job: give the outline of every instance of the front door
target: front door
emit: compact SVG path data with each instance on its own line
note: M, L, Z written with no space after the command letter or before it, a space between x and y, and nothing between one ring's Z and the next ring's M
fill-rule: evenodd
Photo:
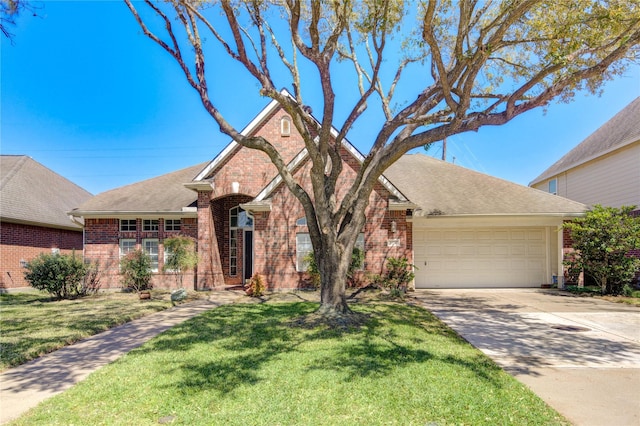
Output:
M253 231L245 229L243 237L244 245L243 259L244 267L243 277L245 281L250 279L253 275Z

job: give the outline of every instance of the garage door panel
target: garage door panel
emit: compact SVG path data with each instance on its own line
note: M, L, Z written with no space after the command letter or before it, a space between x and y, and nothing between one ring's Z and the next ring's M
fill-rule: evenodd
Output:
M419 269L416 270L416 288L425 288L515 287L526 287L539 286L544 281L546 262L546 234L543 228L525 229L521 228L473 229L451 230L440 231L436 230L414 230L414 245L415 263Z

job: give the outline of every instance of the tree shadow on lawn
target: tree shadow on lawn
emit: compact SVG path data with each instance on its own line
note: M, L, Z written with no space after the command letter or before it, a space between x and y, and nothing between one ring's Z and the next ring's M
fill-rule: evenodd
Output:
M170 330L129 355L135 356L162 351L175 352L177 361L170 369L164 368L162 373L177 379L165 386L188 395L203 391L213 390L223 394L231 393L240 386L256 384L265 378L260 372L267 364L293 353L304 359L307 367L299 366L301 372L334 371L346 382L365 377L380 377L391 374L398 368L413 364L440 362L459 367L497 386L501 386L495 375L500 369L494 362L468 347L461 355L457 349L468 344L426 310L401 304L367 306L357 310L369 316L369 320L361 327L348 329L331 329L323 326L310 329L291 326L293 318L309 314L317 308L317 303L297 303L224 306L204 314ZM329 350L316 344L325 340L336 340ZM400 334L394 327L406 327ZM446 352L453 344L455 351Z

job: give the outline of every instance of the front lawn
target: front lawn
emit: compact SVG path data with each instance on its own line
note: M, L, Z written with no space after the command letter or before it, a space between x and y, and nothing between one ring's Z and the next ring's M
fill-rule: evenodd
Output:
M112 364L101 369L70 390L43 403L14 424L67 425L71 424L150 425L161 423L200 425L376 425L380 424L425 425L465 424L470 425L550 425L567 423L540 399L423 309L403 304L370 303L353 305L353 309L370 316L364 327L339 332L322 327L301 328L297 318L316 310L316 302L224 305L169 330Z
M128 293L103 293L79 299L56 301L46 293L23 293L0 294L0 372L105 330L151 313L169 308L171 304L169 296L156 292L153 300L141 302L136 294Z

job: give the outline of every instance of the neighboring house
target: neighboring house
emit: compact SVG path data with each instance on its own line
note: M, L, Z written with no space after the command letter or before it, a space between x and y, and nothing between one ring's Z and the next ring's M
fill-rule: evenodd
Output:
M83 246L83 229L81 223L73 222L66 212L91 198L91 194L72 182L64 178L27 156L21 155L0 155L0 291L8 289L25 287L29 285L24 278L24 264L41 254L54 252L71 253L74 249L81 257Z
M617 114L532 181L529 186L590 205L600 204L604 206L617 207L633 205L637 207L632 214L640 216L640 97L638 97ZM640 250L634 250L630 254L640 258ZM640 280L640 270L636 276L635 281ZM572 251L568 248L565 252Z
M70 213L85 222L85 257L103 263L103 283L112 287L120 286L118 260L131 249L142 247L152 256L155 271L154 284L163 287L175 286L174 279L161 271L165 257L163 239L181 233L196 239L200 261L196 272L191 276L194 288L203 289L242 284L255 273L263 274L271 289L289 289L309 286L304 256L312 250L303 208L281 181L275 168L264 153L242 147L233 141L210 162L97 195ZM535 287L548 282L561 270L562 221L584 213L585 205L488 176L418 154L404 156L386 172L372 192L366 213L367 221L357 243L365 252L365 272L380 273L387 257L405 256L417 266L415 287ZM310 164L302 138L291 124L290 118L274 100L243 130L243 134L264 136L279 149L293 174L308 188ZM343 183L352 180L364 157L346 140L341 153L344 163Z
M531 182L529 186L590 205L598 204L614 207L626 205L636 205L640 209L640 96L622 110Z

